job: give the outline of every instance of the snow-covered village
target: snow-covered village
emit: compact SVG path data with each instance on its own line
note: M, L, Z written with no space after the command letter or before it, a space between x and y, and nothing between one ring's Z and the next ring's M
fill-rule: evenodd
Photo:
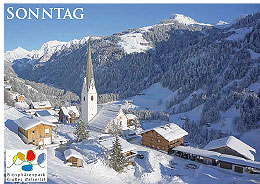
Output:
M12 149L31 150L47 150L47 183L87 183L91 184L106 183L142 183L215 184L224 183L231 184L260 183L260 36L260 12L241 16L230 23L221 20L215 24L202 23L182 14L175 14L157 24L131 29L108 36L90 36L65 42L55 40L44 43L39 50L28 51L21 47L4 53L4 150Z

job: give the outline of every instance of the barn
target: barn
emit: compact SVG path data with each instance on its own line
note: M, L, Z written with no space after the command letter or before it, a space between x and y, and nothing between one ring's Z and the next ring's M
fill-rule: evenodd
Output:
M255 153L256 151L255 149L233 136L229 136L219 139L213 140L207 144L204 148L206 150L208 150L217 152L228 155L231 155L243 158L245 159L254 160L254 155L251 153Z
M64 155L66 160L66 164L70 165L71 166L78 167L82 167L83 165L83 158L81 154L75 150L73 149L68 149L64 151Z
M41 118L34 116L25 116L15 120L15 121L18 126L18 134L19 136L25 143L30 144L39 145L39 143L44 145L51 144L52 142L52 127L56 126L55 125Z
M184 136L188 135L188 133L177 125L173 123L170 123L163 126L158 127L143 131L141 134L142 138L142 145L148 146L158 150L169 151L169 149L173 148L180 145L184 142Z

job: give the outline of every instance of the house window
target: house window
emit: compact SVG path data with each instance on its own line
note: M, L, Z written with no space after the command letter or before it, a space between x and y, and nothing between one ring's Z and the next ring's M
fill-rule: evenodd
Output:
M158 151L159 150L159 146L157 146Z
M83 99L84 99L85 102L85 95Z
M49 134L49 129L47 127L45 130L46 135L48 132Z
M164 149L164 147L160 147L163 149Z
M36 133L34 132L36 131L32 130L32 134Z
M160 139L157 139L157 142L160 143L161 142Z
M92 97L91 95L91 101L95 100L94 99L93 95Z
M151 135L153 135L151 131L150 134Z

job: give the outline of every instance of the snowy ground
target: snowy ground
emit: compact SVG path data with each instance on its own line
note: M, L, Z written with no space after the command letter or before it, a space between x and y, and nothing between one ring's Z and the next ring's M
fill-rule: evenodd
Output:
M139 53L140 52L144 52L152 48L149 42L148 42L143 38L142 33L136 33L132 32L121 36L120 35L121 41L117 44L124 49L127 54L133 53L135 52Z
M197 163L167 154L167 153L154 150L140 145L141 137L139 136L131 141L137 148L137 152L143 154L145 158L141 159L135 158L135 166L129 166L124 174L119 174L114 171L103 164L102 157L104 150L100 144L96 140L102 134L95 132L91 132L89 140L78 143L72 143L71 140L68 144L57 146L47 148L48 156L48 183L91 183L89 184L104 183L157 183L163 184L170 183L177 183L181 184L188 183L195 184L236 183L240 184L249 183L260 183L260 176L257 176L245 174L238 174L231 171L215 167ZM21 140L17 134L17 127L13 120L25 115L16 110L15 108L8 108L6 105L5 110L5 149L21 149L36 148L31 145L27 145ZM84 167L80 168L71 167L63 163L65 160L63 153L64 149L73 148L83 155ZM59 124L57 128L54 129L54 139L65 138L63 139L73 140L74 138L75 125L71 124ZM259 145L257 141L260 137L258 135L260 130L256 130L243 135L241 139L247 143L251 143L258 150ZM142 129L148 129L168 123L160 121L146 121L142 123ZM185 167L189 163L193 163L197 165L199 169L189 169ZM171 168L170 160L174 162L174 168ZM256 142L252 142L252 136L255 141Z
M129 100L133 100L133 105L126 105L122 107L125 108L131 108L140 109L159 110L165 110L166 108L166 103L167 99L168 101L172 98L177 94L177 91L174 92L168 89L163 87L161 83L155 83L148 88L142 91L143 95L137 95L127 99ZM162 100L162 103L158 105L159 100Z

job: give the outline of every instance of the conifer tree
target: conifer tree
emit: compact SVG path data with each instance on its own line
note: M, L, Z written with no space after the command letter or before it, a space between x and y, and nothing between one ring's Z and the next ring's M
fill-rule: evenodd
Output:
M123 172L125 167L127 166L129 161L122 152L122 148L120 142L119 143L119 139L116 135L115 140L113 143L113 146L111 152L109 160L109 166L119 173Z
M83 140L88 138L89 136L89 132L87 131L85 123L81 120L77 123L76 130L74 133L74 134L76 137L77 142L79 142Z

